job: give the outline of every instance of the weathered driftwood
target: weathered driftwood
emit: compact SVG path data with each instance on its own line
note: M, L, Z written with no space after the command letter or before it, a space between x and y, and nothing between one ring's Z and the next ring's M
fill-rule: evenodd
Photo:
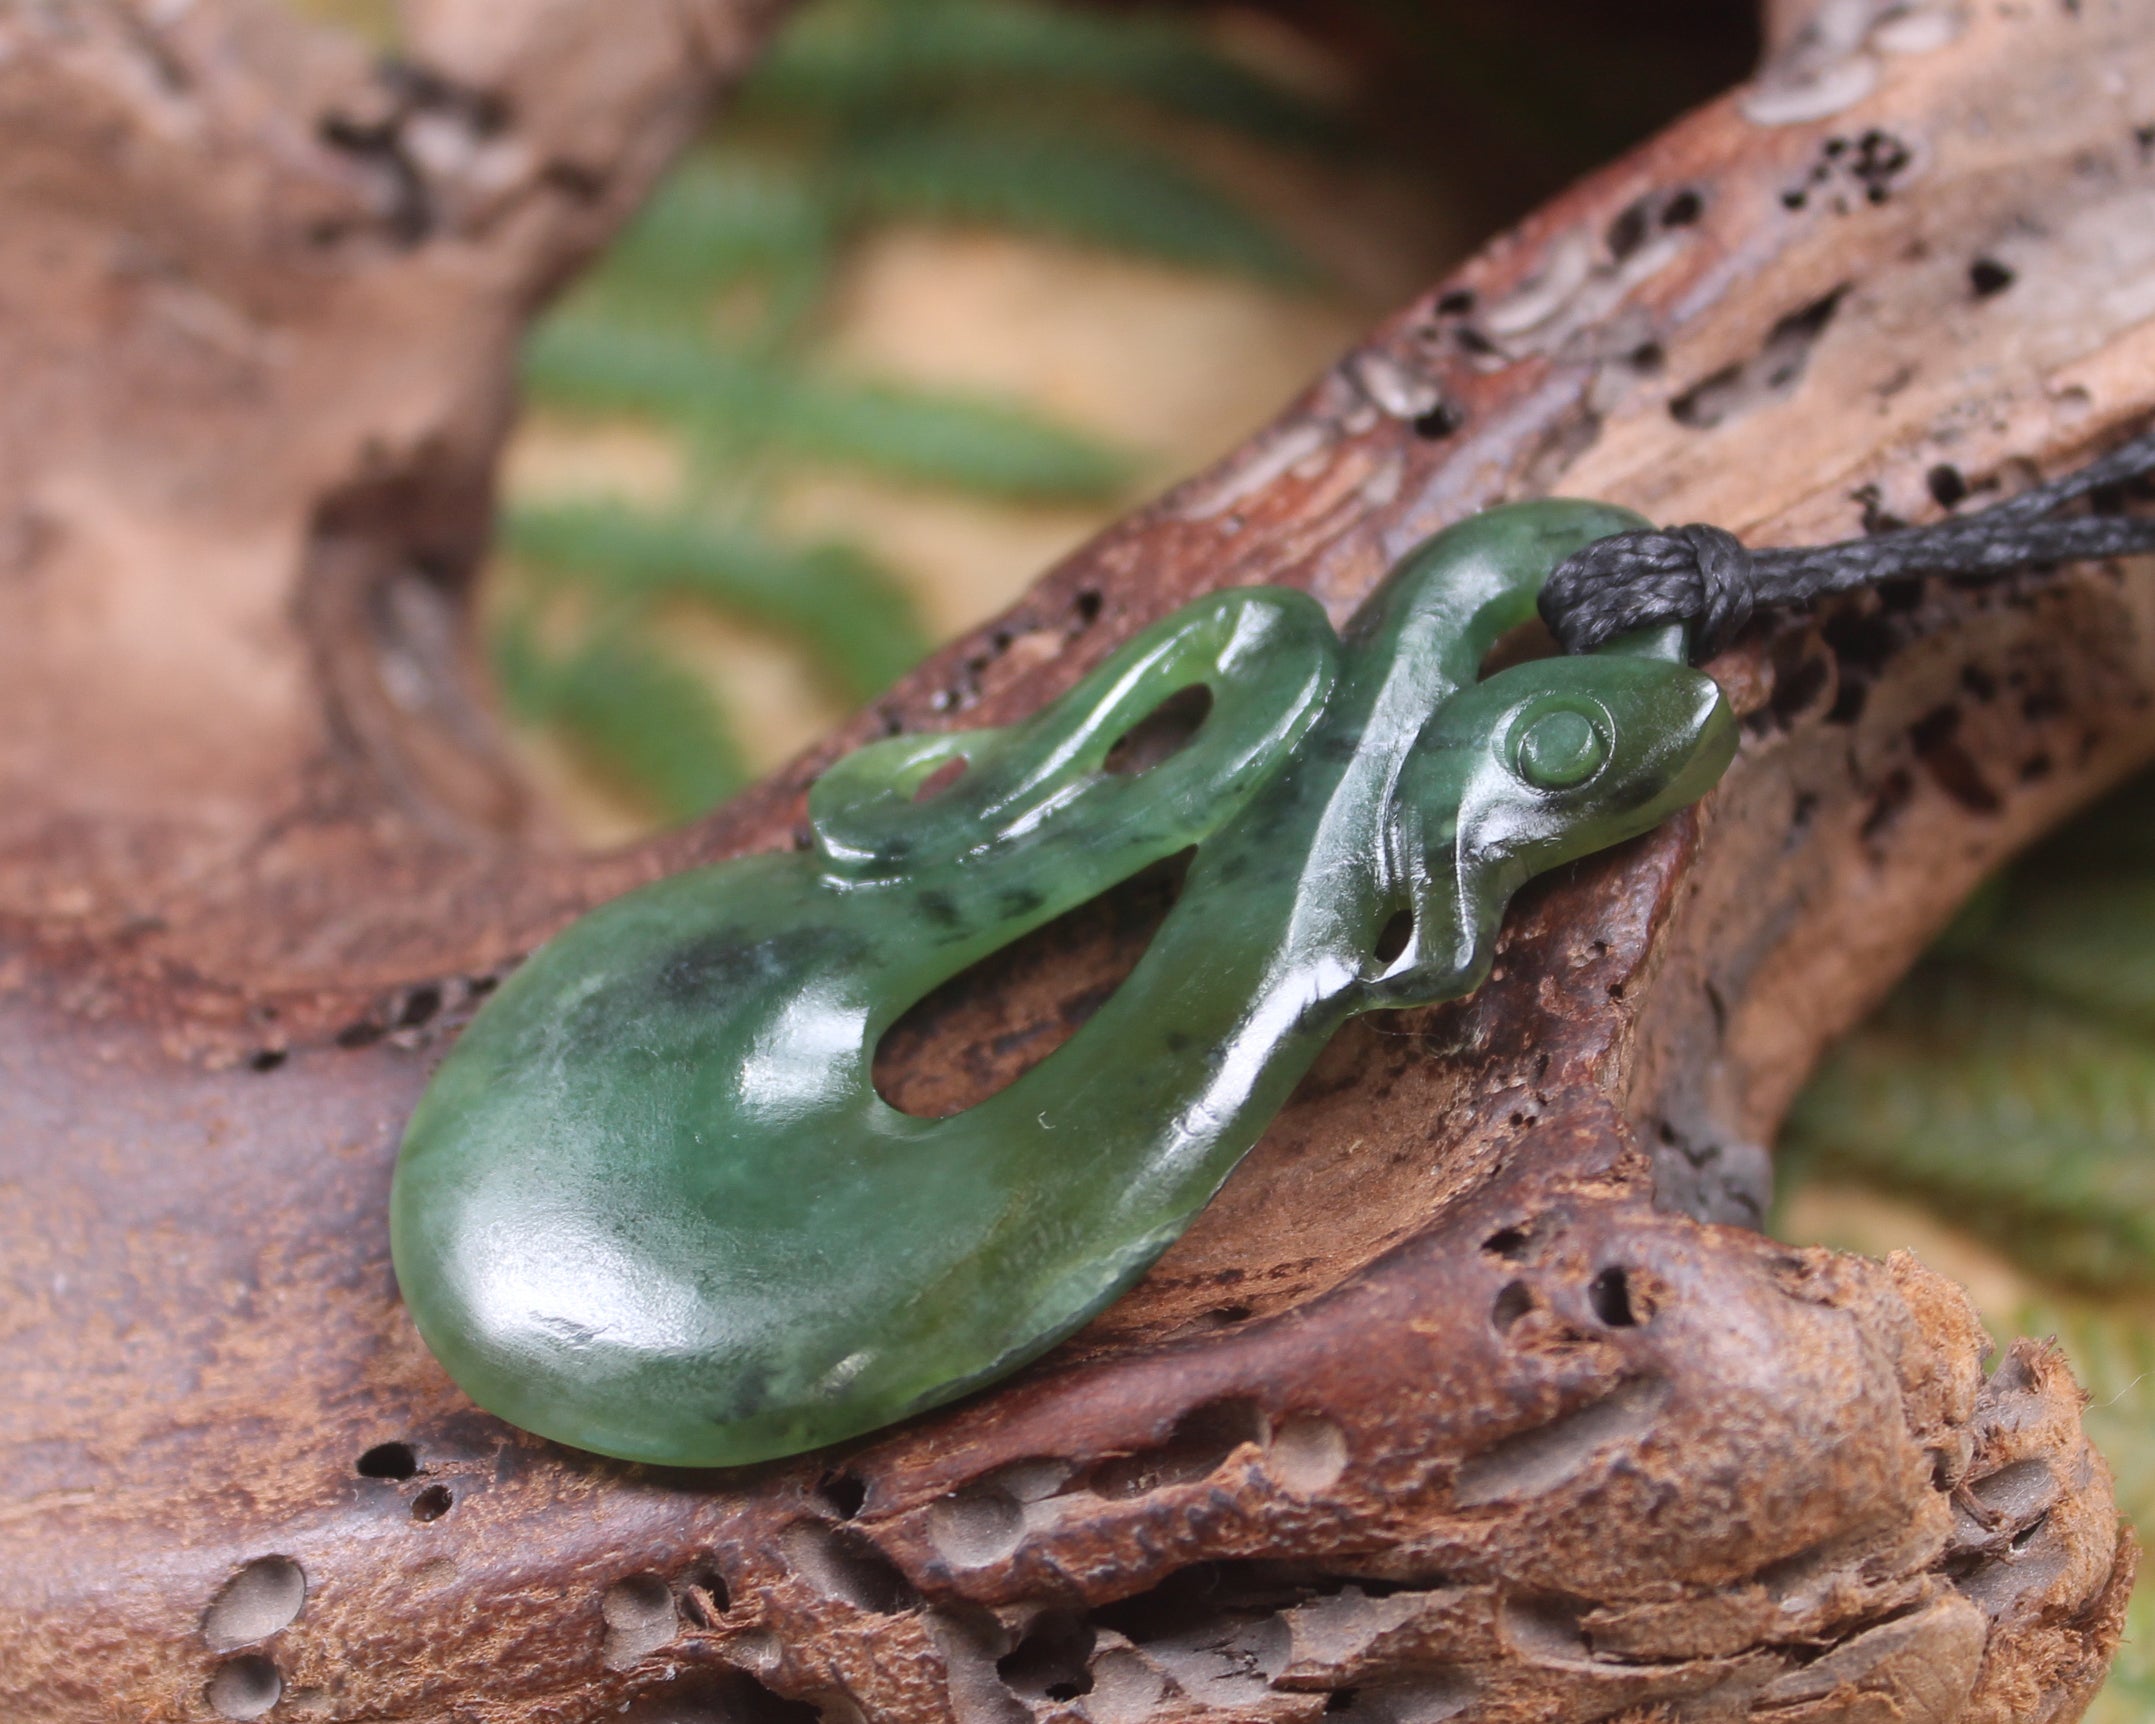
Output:
M1991 1369L1966 1301L1921 1266L1786 1249L1756 1235L1772 1124L1821 1044L1874 1000L1985 867L2155 751L2155 570L2085 570L1981 592L1933 585L1758 629L1714 667L1747 716L1744 755L1703 811L1522 901L1496 979L1470 1003L1351 1028L1203 1220L1129 1299L1014 1384L849 1451L735 1475L669 1476L558 1451L471 1410L424 1353L396 1305L382 1218L397 1131L435 1051L495 975L579 907L693 860L788 842L817 762L880 728L1000 721L1057 690L1142 622L1216 585L1293 581L1343 614L1422 533L1492 500L1561 489L1780 541L1833 535L2070 462L2155 405L2155 34L2146 5L1821 7L1764 77L1566 195L1369 339L1252 444L1074 556L997 625L941 655L825 750L685 834L594 860L543 846L467 692L462 620L519 317L628 205L746 42L732 7L420 7L417 76L389 77L269 16L201 0L191 9L25 6L0 18L0 906L6 954L0 1018L0 1711L12 1720L343 1719L642 1719L1135 1720L2056 1719L2077 1712L2113 1644L2133 1562L2061 1360L2020 1342ZM890 1093L921 1110L975 1096L1051 1045L1127 965L1158 896L1139 884L920 1010L886 1053Z

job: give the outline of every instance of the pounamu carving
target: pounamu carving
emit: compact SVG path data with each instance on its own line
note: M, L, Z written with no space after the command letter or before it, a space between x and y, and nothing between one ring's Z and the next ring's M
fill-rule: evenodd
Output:
M1487 511L1414 552L1357 615L1342 655L1319 605L1298 591L1250 587L1199 600L1139 635L1039 716L1006 730L895 738L860 749L825 772L808 798L813 850L725 863L653 885L591 914L536 955L466 1031L415 1115L397 1172L393 1243L406 1303L437 1356L483 1405L540 1434L629 1459L702 1467L762 1460L860 1434L1000 1378L1070 1333L1143 1273L1227 1178L1342 1021L1367 1010L1427 1005L1470 991L1487 973L1503 907L1529 876L1647 830L1712 786L1734 750L1734 723L1714 683L1682 662L1682 630L1477 676L1499 636L1529 620L1543 579L1572 550L1641 521L1594 503L1540 502ZM914 1120L882 1101L871 1081L875 1046L906 1009L977 962L1138 872L1195 846L1185 890L1132 976L1061 1049L996 1095L949 1119ZM1198 689L1211 701L1196 737L1148 773L1113 773L1110 753L1153 709Z

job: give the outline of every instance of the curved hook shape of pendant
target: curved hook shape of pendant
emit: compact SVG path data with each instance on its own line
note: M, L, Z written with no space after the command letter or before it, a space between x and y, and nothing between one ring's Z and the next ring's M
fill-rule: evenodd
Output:
M1711 787L1734 752L1734 723L1713 682L1683 664L1680 630L1476 677L1496 637L1528 618L1548 570L1581 544L1643 523L1604 505L1550 501L1495 509L1445 532L1409 556L1338 640L1306 594L1260 587L1215 593L1145 631L1037 717L1008 729L891 739L839 761L810 793L813 851L743 858L658 882L594 911L540 950L468 1027L413 1115L391 1199L395 1268L421 1335L474 1400L518 1425L585 1449L653 1463L730 1466L794 1452L874 1429L1002 1376L1068 1334L1130 1285L1210 1199L1347 1016L1465 994L1485 976L1504 903L1531 874L1646 830ZM872 1054L888 1026L935 986L1145 866L1195 846L1179 901L1129 978L1064 1046L984 1102L945 1120L901 1115L873 1090ZM1201 686L1212 703L1193 740L1147 772L1107 771L1111 746L1167 697ZM1399 917L1413 926L1396 956L1375 957Z

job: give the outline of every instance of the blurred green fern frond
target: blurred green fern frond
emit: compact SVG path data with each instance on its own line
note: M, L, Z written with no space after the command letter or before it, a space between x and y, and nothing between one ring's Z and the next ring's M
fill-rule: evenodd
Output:
M1791 1112L1783 1133L1784 1160L1792 1179L1813 1167L1920 1196L1958 1224L1998 1244L2039 1274L2095 1290L2155 1287L2155 822L2145 815L2155 785L2131 787L1985 888L1879 1013L1828 1057Z
M645 643L619 621L601 624L562 656L548 654L528 613L514 613L496 626L492 641L494 667L505 701L521 718L558 729L601 772L634 784L670 821L692 818L740 788L748 776L726 719L702 681Z
M2155 863L2120 876L2093 876L2079 868L2070 890L2014 893L1987 934L1986 967L2091 1018L2127 1027L2143 1038L2155 1036Z
M701 335L715 296L742 282L763 284L772 298L766 313L769 335L782 338L815 303L825 286L839 236L833 200L796 165L703 147L693 152L663 181L575 296L578 307L607 320L627 323L662 322Z
M1267 225L1148 147L1126 140L992 115L896 122L883 128L873 150L854 151L831 171L839 196L870 218L913 218L980 223L1089 243L1116 251L1303 288L1318 279L1311 263Z
M2155 1286L2155 1043L2105 1020L2070 1011L1975 962L1935 960L1913 974L1874 1020L1825 1063L1796 1105L1783 1137L1790 1151L1820 1167L1922 1197L1956 1223L2003 1246L2037 1273L2097 1289Z
M507 519L506 544L520 559L577 582L604 588L620 596L690 596L816 647L846 696L861 701L878 694L925 652L927 643L909 599L888 572L850 545L831 543L797 546L779 543L745 529L725 529L694 517L641 511L609 499L589 499L520 508Z
M750 112L847 119L946 101L951 95L999 97L1018 89L1064 101L1089 96L1141 101L1163 111L1298 147L1337 143L1343 135L1336 114L1227 58L1177 22L1008 0L826 0L808 11L761 63L743 102Z
M592 596L597 633L557 660L544 655L529 621L506 624L494 650L513 707L562 731L581 754L673 817L695 812L740 781L740 755L714 698L690 696L691 674L654 634L649 599L688 599L789 636L833 688L856 700L880 691L929 644L899 580L875 557L845 544L790 545L772 524L771 486L792 468L864 470L908 484L1015 502L1104 503L1124 493L1137 469L1127 452L1011 404L837 375L814 354L814 323L854 242L883 222L925 219L1044 234L1129 254L1306 289L1318 271L1268 223L1186 166L1169 139L1198 124L1301 149L1336 144L1342 132L1327 110L1218 52L1188 25L1028 0L814 0L775 41L716 134L693 150L570 301L539 326L526 351L525 382L542 407L642 419L671 437L687 456L683 494L654 509L583 499L511 502L507 538L528 578Z
M722 455L777 454L819 464L856 466L978 494L1037 500L1100 500L1115 495L1131 474L1128 458L1097 440L1000 403L884 385L851 382L718 348L667 329L634 326L570 313L548 321L527 348L526 377L536 394L554 405L650 415L688 436L709 439Z

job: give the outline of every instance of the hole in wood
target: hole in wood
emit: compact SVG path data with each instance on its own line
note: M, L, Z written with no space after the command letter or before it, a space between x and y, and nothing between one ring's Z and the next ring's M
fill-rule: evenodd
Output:
M259 1655L247 1655L226 1660L213 1674L204 1693L209 1705L220 1717L236 1720L249 1720L265 1716L282 1697L283 1679L270 1659Z
M1950 463L1937 463L1926 472L1926 489L1940 508L1950 510L1956 507L1967 498L1970 488L1965 477L1957 467Z
M1909 739L1918 761L1941 790L1970 814L1993 815L2003 806L1999 795L1990 785L1983 766L1959 739L1961 715L1959 707L1950 703L1927 714L1910 728Z
M361 1476L376 1479L399 1481L408 1480L419 1470L415 1453L409 1445L401 1442L387 1442L370 1447L356 1461L356 1470Z
M872 1541L852 1527L830 1527L807 1521L794 1523L780 1538L785 1558L820 1592L863 1611L885 1616L915 1609L920 1600L906 1577Z
M1521 1261L1525 1258L1530 1242L1530 1235L1523 1226L1508 1226L1487 1237L1481 1248L1485 1253L1510 1261Z
M2047 1511L2062 1493L2058 1480L2048 1463L2039 1457L2009 1464L1998 1471L1968 1485L1968 1494L1994 1522L2026 1521Z
M1249 1444L1263 1445L1267 1435L1265 1415L1253 1401L1228 1399L1199 1406L1181 1416L1166 1442L1157 1447L1103 1462L1093 1472L1087 1484L1098 1495L1114 1498L1135 1497L1163 1487L1199 1481L1212 1475L1240 1448Z
M1538 1660L1576 1663L1590 1661L1594 1653L1582 1624L1590 1607L1583 1601L1558 1595L1529 1595L1506 1597L1499 1605L1500 1626L1506 1640Z
M1449 437L1461 429L1467 420L1463 409L1454 403L1440 400L1436 405L1417 415L1412 421L1412 428L1418 436L1426 440L1440 440Z
M1626 206L1612 222L1605 235L1605 243L1612 259L1620 262L1634 253L1644 241L1649 230L1650 216L1647 199L1639 199Z
M1092 1626L1076 1613L1051 1609L1035 1619L1016 1646L996 1663L997 1673L1014 1694L1031 1701L1069 1702L1092 1691L1094 1683L1089 1665L1097 1637Z
M849 1520L858 1515L865 1503L867 1492L866 1482L847 1470L834 1470L824 1474L817 1483L816 1493L838 1519Z
M610 1584L601 1595L601 1614L605 1628L601 1657L607 1669L621 1669L634 1664L674 1639L676 1611L672 1592L662 1578L652 1573L638 1573Z
M1267 1460L1268 1469L1287 1489L1303 1494L1312 1494L1334 1485L1345 1470L1349 1457L1346 1435L1334 1421L1316 1413L1299 1413L1283 1418L1274 1434Z
M1698 191L1686 188L1673 195L1663 209L1661 219L1664 227L1682 227L1695 224L1703 213L1703 200Z
M1645 1377L1621 1384L1608 1394L1550 1422L1510 1435L1459 1465L1453 1499L1459 1508L1475 1507L1502 1500L1548 1493L1588 1468L1606 1451L1636 1442L1651 1428L1666 1397L1666 1384Z
M1588 1303L1598 1320L1608 1327L1634 1327L1642 1320L1635 1308L1627 1270L1620 1266L1606 1268L1595 1276L1587 1290Z
M1023 1533L1024 1517L1019 1502L1005 1491L992 1486L971 1486L931 1505L926 1518L930 1540L943 1558L958 1567L982 1567L1001 1559L1015 1549Z
M1524 1281L1513 1280L1501 1289L1492 1305L1491 1324L1501 1333L1506 1333L1534 1308L1533 1295Z
M1834 665L1829 655L1811 651L1800 637L1787 651L1777 648L1773 656L1773 686L1765 710L1771 723L1787 729L1827 698L1834 680Z
M306 1578L299 1564L288 1556L272 1555L249 1561L224 1584L206 1610L201 1624L203 1636L213 1650L226 1651L270 1637L289 1625L299 1614L306 1596Z
M730 1590L722 1574L714 1566L703 1564L689 1570L682 1578L682 1612L698 1628L713 1628L731 1607Z
M1792 396L1807 368L1811 351L1833 318L1848 287L1844 285L1775 323L1758 352L1750 359L1720 369L1671 400L1668 411L1680 423L1690 428L1709 429L1759 406Z
M1091 1611L1094 1626L1126 1636L1135 1648L1101 1648L1090 1663L1098 1695L1135 1695L1148 1710L1164 1698L1162 1683L1204 1693L1209 1716L1238 1718L1271 1716L1272 1683L1292 1658L1293 1635L1283 1612L1317 1592L1339 1591L1324 1578L1280 1572L1291 1565L1227 1561L1198 1564L1172 1573L1151 1590ZM1097 1716L1109 1715L1096 1699L1089 1708Z

